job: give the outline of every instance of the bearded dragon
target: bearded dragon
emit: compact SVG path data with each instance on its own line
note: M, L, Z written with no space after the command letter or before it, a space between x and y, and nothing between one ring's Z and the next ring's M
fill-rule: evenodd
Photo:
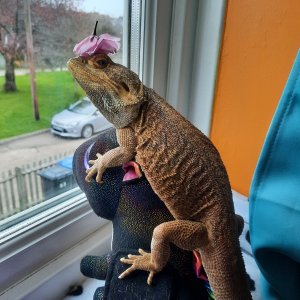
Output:
M217 150L208 138L181 115L153 90L143 85L136 74L124 66L115 63L105 54L96 54L85 58L79 57L71 58L66 66L97 108L115 126L119 145L120 146L107 152L103 155L97 154L97 159L89 161L92 166L87 170L86 180L90 182L96 174L96 181L101 183L104 171L108 168L121 165L134 158L141 167L153 190L165 204L175 220L160 224L154 230L151 245L151 254L139 249L140 255L130 255L120 261L132 265L118 277L123 278L135 270L149 271L148 284L151 284L154 275L162 270L167 263L170 255L170 242L183 249L199 251L201 258L216 299L221 300L243 300L252 299L247 282L245 268L240 249L230 184L226 170Z

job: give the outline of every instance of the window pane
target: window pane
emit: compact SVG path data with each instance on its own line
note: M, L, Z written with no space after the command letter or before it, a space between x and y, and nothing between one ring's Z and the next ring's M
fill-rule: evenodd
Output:
M0 120L0 151L1 155L0 172L0 230L5 221L23 215L30 207L30 215L34 211L32 207L43 209L68 197L68 191L77 187L72 174L72 156L76 148L89 136L111 126L95 108L66 69L66 62L73 54L74 45L92 33L96 21L98 21L97 34L108 33L123 38L123 20L124 0L107 1L103 0L32 0L29 11L25 8L27 1L11 0L0 0L0 105L1 109ZM114 62L122 63L122 42L121 49L113 58ZM33 52L33 63L30 54L30 36L32 36ZM30 69L35 71L35 78L31 77ZM31 95L35 89L35 97ZM32 98L37 101L35 106Z

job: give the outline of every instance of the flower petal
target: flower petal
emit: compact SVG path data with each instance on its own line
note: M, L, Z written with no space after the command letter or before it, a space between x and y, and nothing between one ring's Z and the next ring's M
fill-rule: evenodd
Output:
M73 50L76 55L85 57L94 54L102 53L105 54L113 54L117 52L120 48L120 38L112 36L106 33L99 36L89 36L82 40L82 41L75 45L74 50Z
M87 37L77 44L75 45L74 50L73 50L75 54L81 56L87 54L92 51L97 47L97 42L98 38L93 36L89 36Z

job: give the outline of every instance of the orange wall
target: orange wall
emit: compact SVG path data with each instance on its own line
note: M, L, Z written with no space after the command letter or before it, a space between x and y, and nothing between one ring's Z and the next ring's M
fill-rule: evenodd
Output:
M300 0L228 0L223 44L221 54L212 125L211 138L219 150L228 170L233 188L244 195L248 194L252 177L268 127L278 103L294 59L300 46Z

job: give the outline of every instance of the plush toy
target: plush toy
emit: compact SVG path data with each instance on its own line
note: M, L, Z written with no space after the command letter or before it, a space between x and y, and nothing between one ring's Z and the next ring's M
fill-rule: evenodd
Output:
M124 264L120 262L120 258L130 253L137 254L136 248L141 247L150 251L151 238L154 228L163 222L173 220L172 216L154 192L145 177L141 176L134 163L125 166L125 171L122 167L110 168L104 174L104 183L100 185L93 179L89 184L85 181L87 162L99 152L104 153L117 146L115 130L110 129L80 146L75 153L73 161L74 174L80 188L84 191L91 206L98 216L113 221L113 232L112 251L105 256L87 256L82 260L81 269L84 275L106 281L105 286L96 290L94 300L107 299L187 299L208 299L208 295L204 287L205 281L198 279L195 273L192 252L184 251L172 245L172 254L168 266L154 281L152 286L147 285L145 272L139 272L121 281L118 277L125 269Z

